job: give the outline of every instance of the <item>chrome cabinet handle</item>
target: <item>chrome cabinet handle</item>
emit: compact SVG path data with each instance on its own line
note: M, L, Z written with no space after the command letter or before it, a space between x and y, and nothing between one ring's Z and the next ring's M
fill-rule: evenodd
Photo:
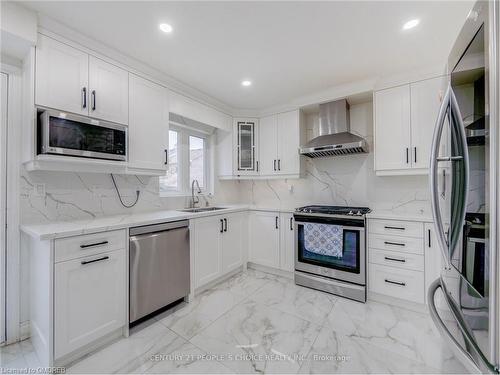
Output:
M279 218L277 215L275 218L275 229L278 229L278 222Z
M220 233L223 233L224 231L224 224L223 219L220 219L221 228L220 229Z
M406 286L406 283L397 281L395 281L388 279L383 280L387 283L393 284L401 286Z
M282 160L278 159L278 171L282 170L281 169L281 161Z
M417 147L414 147L414 162L417 163Z
M431 231L432 230L428 229L428 247L431 248Z
M109 256L105 256L103 257L91 260L85 261L81 261L82 266L83 265L85 265L89 264L106 260L108 260L110 259Z
M410 163L409 162L409 148L406 148L406 164Z
M96 109L96 91L94 90L93 89L91 93L92 97L92 111L95 111Z
M290 220L290 230L293 231L293 217L291 217Z
M276 160L277 159L273 160L273 168L275 172L276 170Z
M256 161L256 171L259 172L259 161Z
M407 261L404 259L396 258L388 257L384 257L385 260L392 261L400 262L404 263Z
M222 219L224 220L224 232L227 232L228 226L227 222L228 222L226 218Z
M168 165L168 150L166 149L164 150L165 154L165 160L164 164L167 165Z
M88 244L82 245L80 245L80 248L84 249L87 248L101 246L105 245L109 243L109 241L103 241L101 242Z
M83 87L82 90L82 107L84 110L87 106L87 91L86 87Z

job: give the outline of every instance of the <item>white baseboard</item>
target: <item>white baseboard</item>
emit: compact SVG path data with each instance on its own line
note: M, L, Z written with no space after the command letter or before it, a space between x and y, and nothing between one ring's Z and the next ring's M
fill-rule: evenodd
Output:
M250 268L267 273L279 276L290 279L294 279L294 273L289 271L286 271L279 269L250 262L247 263L248 268Z
M30 331L30 322L29 320L20 323L20 341L22 341L29 338L31 336Z

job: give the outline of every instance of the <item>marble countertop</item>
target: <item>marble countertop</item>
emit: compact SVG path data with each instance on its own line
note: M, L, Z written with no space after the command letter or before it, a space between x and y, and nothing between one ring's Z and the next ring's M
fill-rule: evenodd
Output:
M416 213L396 213L392 211L386 210L388 211L382 210L375 210L365 215L369 219L377 219L400 220L412 221L425 222L434 222L433 218L430 214L422 213L424 214Z
M40 240L48 240L73 236L78 235L95 233L112 230L128 228L138 226L162 223L172 221L191 219L208 216L219 215L232 212L245 211L249 209L248 205L219 205L225 209L196 213L192 213L173 210L166 210L122 215L106 216L96 218L89 220L84 220L57 222L38 224L26 224L20 226L21 231L31 236Z

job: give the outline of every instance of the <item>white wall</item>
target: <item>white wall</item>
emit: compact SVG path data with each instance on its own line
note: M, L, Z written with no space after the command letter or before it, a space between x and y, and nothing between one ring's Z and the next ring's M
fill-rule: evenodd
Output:
M242 192L241 199L259 207L273 207L292 208L315 203L320 204L364 206L379 210L389 210L400 213L430 214L428 176L376 177L373 168L373 124L372 103L364 103L351 106L350 112L351 118L351 131L366 138L370 147L370 153L314 159L306 158L305 178L289 180L280 179L276 180L263 180L249 181L242 183ZM309 137L313 136L316 129L310 129L319 123L314 115L307 115L307 123L309 128L307 133Z

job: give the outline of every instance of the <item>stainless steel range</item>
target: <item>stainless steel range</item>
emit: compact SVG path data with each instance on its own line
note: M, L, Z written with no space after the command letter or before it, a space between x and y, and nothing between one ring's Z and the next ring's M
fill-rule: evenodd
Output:
M295 283L304 286L324 291L359 301L366 302L366 277L365 216L371 209L364 207L353 207L313 205L297 208L294 215L295 227Z

